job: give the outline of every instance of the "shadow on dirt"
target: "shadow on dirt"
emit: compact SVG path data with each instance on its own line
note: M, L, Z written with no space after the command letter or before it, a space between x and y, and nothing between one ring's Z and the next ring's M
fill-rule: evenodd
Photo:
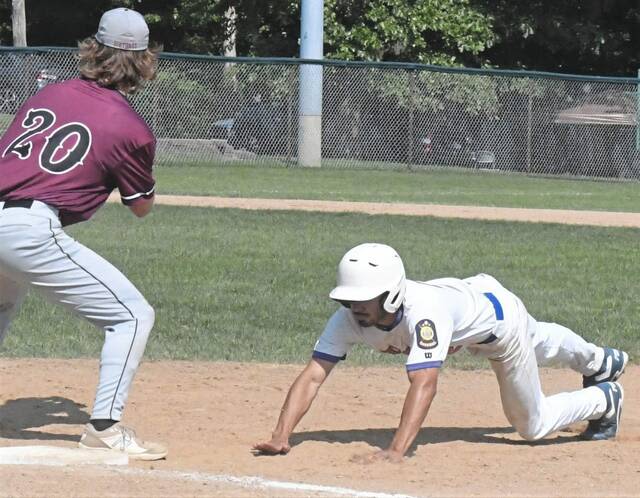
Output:
M80 434L72 435L35 430L33 429L50 425L80 425L88 423L90 415L83 409L87 406L66 398L54 396L41 398L32 397L9 400L0 406L0 437L9 439L78 441Z
M421 430L415 440L408 453L413 453L419 445L445 443L457 441L463 441L475 443L507 444L514 445L539 445L557 444L580 441L579 436L574 433L558 433L549 439L531 442L520 439L512 427L476 427L472 428L450 427L429 427ZM312 431L293 434L290 439L292 447L306 441L322 441L332 443L341 443L364 442L374 447L387 448L391 442L396 429L386 428L374 428L370 429L327 431ZM506 437L501 436L503 433Z

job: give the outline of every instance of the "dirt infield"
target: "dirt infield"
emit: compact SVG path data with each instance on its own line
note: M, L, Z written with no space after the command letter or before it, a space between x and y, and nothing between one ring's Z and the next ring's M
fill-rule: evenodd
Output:
M0 466L0 496L22 497L45 496L215 497L388 496L395 494L425 497L460 496L537 496L541 497L592 496L639 496L640 412L636 394L640 389L640 367L631 367L622 380L627 392L622 433L618 441L582 442L577 439L578 426L536 444L527 443L511 430L501 410L496 382L491 371L443 371L438 394L412 456L400 465L385 463L365 465L350 462L351 457L388 444L397 425L408 383L402 364L392 368L354 368L342 365L333 373L293 438L294 448L288 456L256 457L250 453L251 444L270 435L288 386L302 367L254 364L170 362L143 362L133 387L125 418L146 438L166 441L171 449L166 461L132 464L125 468ZM25 360L1 359L0 370L0 446L44 444L72 447L87 420L97 379L98 361L89 360ZM566 370L542 370L543 387L549 393L580 387L580 376Z
M269 436L288 388L302 366L228 363L150 362L141 364L124 418L146 438L167 442L171 451L166 461L131 464L127 467L58 467L0 466L0 497L199 497L276 498L353 496L361 498L420 497L484 497L507 496L563 497L638 496L640 492L640 408L638 401L640 367L632 366L622 379L626 392L622 434L615 442L582 442L576 437L583 427L576 426L535 444L525 442L509 427L500 406L497 384L491 371L468 372L443 369L438 395L409 458L400 465L385 463L366 465L351 462L352 457L389 444L398 422L408 384L402 363L396 368L336 368L292 439L294 447L288 456L262 457L251 454L250 445ZM0 446L43 445L74 447L88 417L97 381L98 361L92 360L0 359ZM447 206L172 196L158 196L157 203L194 206L352 212L566 223L589 225L640 227L640 214ZM547 394L580 387L580 376L566 370L542 370L543 385Z
M383 203L310 200L219 197L164 195L156 195L156 203L165 205L246 209L253 210L294 210L324 212L353 212L371 214L387 214L411 216L430 216L442 218L453 218L555 223L579 225L623 227L640 228L640 213L577 210L533 209L478 206L460 206L429 204ZM118 195L111 195L109 202L120 202Z

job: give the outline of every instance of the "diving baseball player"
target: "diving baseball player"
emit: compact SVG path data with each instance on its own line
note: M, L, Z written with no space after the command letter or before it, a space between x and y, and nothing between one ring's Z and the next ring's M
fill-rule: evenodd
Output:
M148 46L148 28L142 15L132 10L119 8L103 13L95 36L79 43L80 78L48 85L24 103L0 142L0 341L5 334L27 291L33 288L50 301L58 303L102 329L106 335L101 357L98 387L90 423L86 426L79 445L84 448L100 450L115 448L135 459L153 460L165 457L168 451L162 445L141 441L131 429L120 423L129 390L154 322L154 311L134 285L117 269L101 257L66 234L64 227L90 218L114 189L118 189L123 203L138 217L145 217L153 207L154 183L152 172L156 141L150 129L125 98L155 76L158 50Z
M616 381L626 366L628 354L615 349L601 348L587 342L570 330L558 324L539 322L529 315L521 300L489 275L482 274L466 279L445 278L423 282L406 279L402 260L393 248L382 244L362 244L348 251L339 263L336 287L329 296L344 305L333 314L316 344L311 360L290 388L271 440L254 445L254 451L266 454L286 453L290 450L289 437L300 420L310 407L319 389L335 365L345 358L354 344L364 343L381 352L407 354L406 368L410 383L398 428L389 447L364 457L365 461L387 460L400 461L412 444L426 416L436 392L438 375L450 348L466 347L471 353L488 358L498 380L503 408L508 420L524 439L534 441L576 422L591 421L582 436L586 440L600 440L614 438L618 431L623 400L623 388ZM564 364L583 375L583 390L545 396L541 389L537 365Z

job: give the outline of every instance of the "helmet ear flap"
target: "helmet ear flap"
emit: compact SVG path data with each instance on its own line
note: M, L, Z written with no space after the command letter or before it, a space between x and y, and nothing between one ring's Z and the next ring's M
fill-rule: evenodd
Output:
M383 304L383 309L389 313L395 313L399 309L403 302L406 289L406 281L403 275L400 281L394 289L389 292Z

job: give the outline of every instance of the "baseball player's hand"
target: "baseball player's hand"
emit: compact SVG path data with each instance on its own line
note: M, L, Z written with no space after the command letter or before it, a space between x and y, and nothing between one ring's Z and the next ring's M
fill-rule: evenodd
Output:
M270 441L258 443L252 446L252 450L254 454L259 455L272 455L287 454L291 448L288 440L285 440L273 438Z
M360 455L355 455L349 460L354 463L365 464L369 464L379 462L401 463L403 460L403 455L397 452L389 450L379 450L373 453L368 453Z

